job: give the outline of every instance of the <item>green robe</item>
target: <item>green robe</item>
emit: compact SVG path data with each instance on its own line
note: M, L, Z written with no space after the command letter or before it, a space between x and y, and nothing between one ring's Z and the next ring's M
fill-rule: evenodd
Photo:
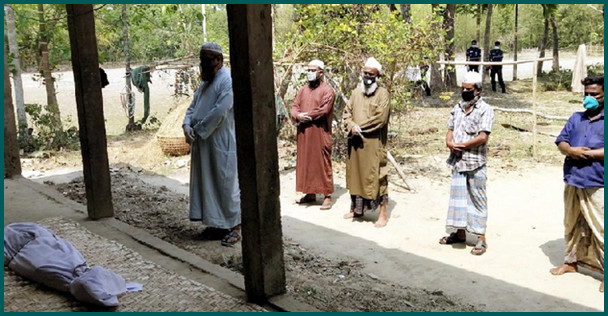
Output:
M371 200L388 193L387 162L387 152L386 147L390 112L389 93L387 89L379 87L373 95L369 96L365 95L359 86L353 92L344 110L343 117L344 130L349 134L346 167L346 185L351 195L356 195ZM352 129L355 125L359 125L363 132L363 138L351 133Z

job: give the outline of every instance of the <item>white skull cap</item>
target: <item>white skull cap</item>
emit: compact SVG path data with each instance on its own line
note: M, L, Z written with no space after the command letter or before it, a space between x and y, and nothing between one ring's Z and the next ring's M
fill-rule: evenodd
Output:
M309 64L309 66L316 66L320 68L322 71L324 68L324 62L322 62L322 61L318 59L316 59L312 60Z
M203 51L208 51L213 52L218 54L223 55L223 51L221 46L219 43L215 42L206 42L201 46L200 50Z
M379 74L383 73L382 72L382 67L380 63L373 57L369 57L366 61L364 67L374 68L377 69Z
M482 83L482 75L477 72L474 71L470 71L465 73L462 83L469 84L478 84Z

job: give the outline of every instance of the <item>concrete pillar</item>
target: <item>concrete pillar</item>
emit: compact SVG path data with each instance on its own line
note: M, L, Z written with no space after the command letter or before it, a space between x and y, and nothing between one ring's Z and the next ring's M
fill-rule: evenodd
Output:
M100 79L93 6L89 4L66 4L72 63L75 85L75 92L77 108L84 176L86 191L88 218L95 219L114 216L111 194L111 188L108 159L106 134L103 110L103 104Z
M278 167L278 157L275 124L275 115L272 52L272 29L271 6L267 4L241 5L229 5L227 7L230 42L231 68L233 83L239 178L241 195L243 241L242 246L246 293L250 302L264 302L268 298L285 292L285 280L279 195L280 191Z

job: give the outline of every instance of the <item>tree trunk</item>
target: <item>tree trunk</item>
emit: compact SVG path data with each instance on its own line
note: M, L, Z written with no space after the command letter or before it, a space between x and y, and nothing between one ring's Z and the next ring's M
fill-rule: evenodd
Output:
M22 78L22 71L20 65L20 59L18 47L18 42L15 21L15 13L12 4L5 4L5 10L7 25L7 36L9 51L13 56L12 64L15 70L13 73L13 78L15 97L15 103L17 111L18 129L19 135L20 137L27 134L28 125L24 105L24 98Z
M439 69L439 64L438 64L433 61L431 64L430 68L431 72L431 88L433 92L438 92L443 90L444 88L443 78ZM439 14L439 4L431 4L433 14ZM350 90L346 90L344 91L348 91Z
M134 120L135 103L133 99L131 81L130 54L129 47L128 26L127 13L127 9L126 4L122 4L122 12L123 34L124 45L125 59L125 69L126 77L125 86L127 95L126 97L128 116L129 121L126 127L126 131L132 131L137 130L142 128L136 124Z
M6 47L4 45L4 178L9 178L21 174L21 169L15 121L13 104L12 103L12 97L8 66L8 55Z
M43 4L38 4L39 24L39 30L40 34L39 43L39 54L40 58L39 63L39 70L44 80L47 96L47 102L46 111L51 114L52 121L49 126L55 129L55 131L62 131L62 124L54 84L54 79L50 67L48 47L48 39L46 27L46 21L44 15L44 8Z
M411 23L411 4L400 4L400 8L403 19L406 23Z
M557 24L556 25L555 15L551 15L550 22L552 26L553 34L553 59L552 70L555 71L559 71L559 48Z
M206 6L205 4L201 4L202 13L203 19L202 23L203 35L203 41L206 42L207 42L207 38L206 17Z
M515 11L514 32L514 46L513 55L514 61L517 61L518 47L518 4L515 4ZM513 64L513 81L517 81L517 64Z
M489 61L490 40L491 30L492 13L493 5L491 4L487 4L486 26L485 27L484 41L483 56L484 56L483 60L485 61ZM487 66L483 66L482 71L483 69L482 76L482 83L484 78L485 79L487 72L489 68Z
M481 23L482 7L482 4L477 4L476 23L476 35L475 40L479 41L481 36L481 31L480 27Z
M539 58L544 58L545 56L545 49L547 44L549 27L549 19L545 17L544 26L544 31L543 36L539 50L540 51ZM542 75L542 71L543 61L539 61L537 64L537 76L541 76Z
M456 4L447 4L446 10L444 12L443 23L443 27L446 32L445 45L445 60L454 60L454 42L453 42L455 30L454 27L454 17ZM445 86L449 88L457 86L455 66L447 66L444 75L444 80Z

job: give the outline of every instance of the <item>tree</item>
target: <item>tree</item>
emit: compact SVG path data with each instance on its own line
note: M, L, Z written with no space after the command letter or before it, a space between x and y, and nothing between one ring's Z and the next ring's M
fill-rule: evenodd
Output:
M403 20L407 23L411 23L411 4L400 4L400 8Z
M549 27L550 21L555 14L557 10L558 6L557 4L541 4L543 10L544 24L543 35L539 50L539 58L545 58L545 50L547 45L548 39ZM542 74L543 61L539 61L537 65L537 76L541 76ZM555 45L557 45L556 38L555 38L554 43L554 62L557 55L556 49ZM555 27L554 32L554 37L558 36L556 34L557 31Z
M15 13L12 4L5 4L4 6L7 25L7 37L9 49L12 59L12 70L14 85L17 114L19 139L23 138L27 133L28 124L27 121L24 104L24 99L21 66L15 22Z
M484 42L483 54L484 56L484 61L489 61L490 40L491 28L492 15L493 5L491 4L487 4L486 23L485 27ZM486 67L481 68L483 69L482 78L484 78L486 73L488 69L487 65Z
M125 64L126 82L125 80L126 96L126 104L128 116L129 121L126 127L126 131L132 131L141 129L141 125L137 125L134 120L134 114L135 108L134 95L132 90L131 81L132 70L130 66L131 59L130 58L130 51L129 46L130 46L128 29L127 8L127 4L122 4L122 13L123 35L124 44Z
M447 4L444 12L443 21L443 27L446 33L445 40L445 60L454 60L455 55L454 50L454 19L456 4ZM452 66L447 66L444 75L444 83L446 87L456 87L457 85L455 68Z
M560 67L559 66L559 52L558 33L556 20L557 4L554 4L555 8L553 10L552 8L552 13L550 17L550 22L552 27L553 33L553 59L552 70L555 71L559 71Z
M49 60L49 52L48 48L49 40L49 35L47 29L46 20L44 12L44 4L38 4L39 30L39 70L44 80L44 84L46 88L47 100L46 111L51 115L50 117L51 121L49 125L51 127L57 132L62 132L63 129L61 119L60 112L56 96L55 88L54 84L55 80L52 75L51 66ZM54 28L53 24L49 29L51 32Z

